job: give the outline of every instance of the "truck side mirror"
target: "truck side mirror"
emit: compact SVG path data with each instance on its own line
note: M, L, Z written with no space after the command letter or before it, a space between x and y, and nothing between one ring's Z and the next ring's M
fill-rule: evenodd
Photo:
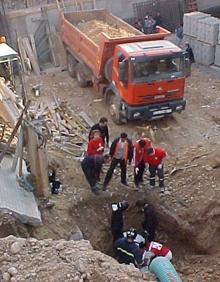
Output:
M190 59L186 57L185 60L185 77L189 77L191 74L191 63Z
M128 80L128 62L126 61L122 61L124 62L119 62L118 69L119 67L118 72L118 77L119 81L126 83Z

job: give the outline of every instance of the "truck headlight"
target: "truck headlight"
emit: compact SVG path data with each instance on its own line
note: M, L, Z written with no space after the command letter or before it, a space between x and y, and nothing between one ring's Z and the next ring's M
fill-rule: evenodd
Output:
M180 105L176 107L176 110L180 110L184 108L182 107L184 106Z

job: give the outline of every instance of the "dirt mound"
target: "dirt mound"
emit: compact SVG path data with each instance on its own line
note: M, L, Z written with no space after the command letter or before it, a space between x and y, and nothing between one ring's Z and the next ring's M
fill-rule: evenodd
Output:
M29 237L28 227L23 224L19 221L14 218L12 214L0 214L0 238L6 237L10 235L13 235L18 237L22 237L26 238Z
M98 44L99 42L100 36L102 32L106 33L110 38L127 37L131 36L135 36L135 34L128 32L122 28L117 27L117 25L109 25L109 24L99 20L91 20L91 21L79 23L77 26L78 30L79 29L85 34L93 41Z
M67 281L76 281L81 282L92 281L96 282L119 281L137 281L156 281L151 274L147 273L142 274L133 266L119 265L114 259L94 250L88 241L83 240L79 241L66 241L64 240L54 241L50 239L39 241L33 238L25 239L20 239L10 236L0 240L0 281L15 281L19 282L42 281L54 282Z

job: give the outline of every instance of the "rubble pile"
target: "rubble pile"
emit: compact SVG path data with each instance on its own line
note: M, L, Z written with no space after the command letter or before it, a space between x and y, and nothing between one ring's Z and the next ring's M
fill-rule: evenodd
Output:
M26 239L10 236L0 240L0 258L1 266L0 281L17 281L21 282L38 281L58 282L63 281L76 281L81 282L86 281L103 282L112 281L116 282L122 281L126 282L133 281L156 281L152 275L148 273L142 273L133 266L120 265L114 259L94 250L88 241L83 240L77 241L67 241L63 240L55 241L48 239L40 241L34 238L30 238Z
M54 95L54 102L49 101L37 102L29 111L32 117L32 125L37 126L41 125L44 132L43 133L47 140L48 139L58 148L68 154L75 157L80 157L84 150L84 145L88 139L88 132L91 125L90 124L89 117L83 112L76 114L73 109L69 108L66 103L59 101Z

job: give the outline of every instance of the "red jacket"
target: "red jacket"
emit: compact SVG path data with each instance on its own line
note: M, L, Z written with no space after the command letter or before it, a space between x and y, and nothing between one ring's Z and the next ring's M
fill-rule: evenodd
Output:
M86 154L89 155L102 154L104 150L104 143L102 138L100 137L96 139L92 139L88 142ZM103 147L103 149L101 150L97 150L100 148Z
M145 162L151 165L158 166L167 155L167 154L165 150L159 147L155 147L154 149L154 153L153 155L149 155L146 153L145 152L144 158Z
M153 242L148 243L144 248L145 250L153 252L155 255L160 256L166 256L167 254L170 250L169 248L157 242L151 241Z
M143 160L144 160L144 157L146 149L147 148L152 146L150 139L146 138L143 138L143 139L146 143L144 147L140 147L139 142L141 140L137 140L134 145L133 157L132 164L135 167L137 167L139 163Z

